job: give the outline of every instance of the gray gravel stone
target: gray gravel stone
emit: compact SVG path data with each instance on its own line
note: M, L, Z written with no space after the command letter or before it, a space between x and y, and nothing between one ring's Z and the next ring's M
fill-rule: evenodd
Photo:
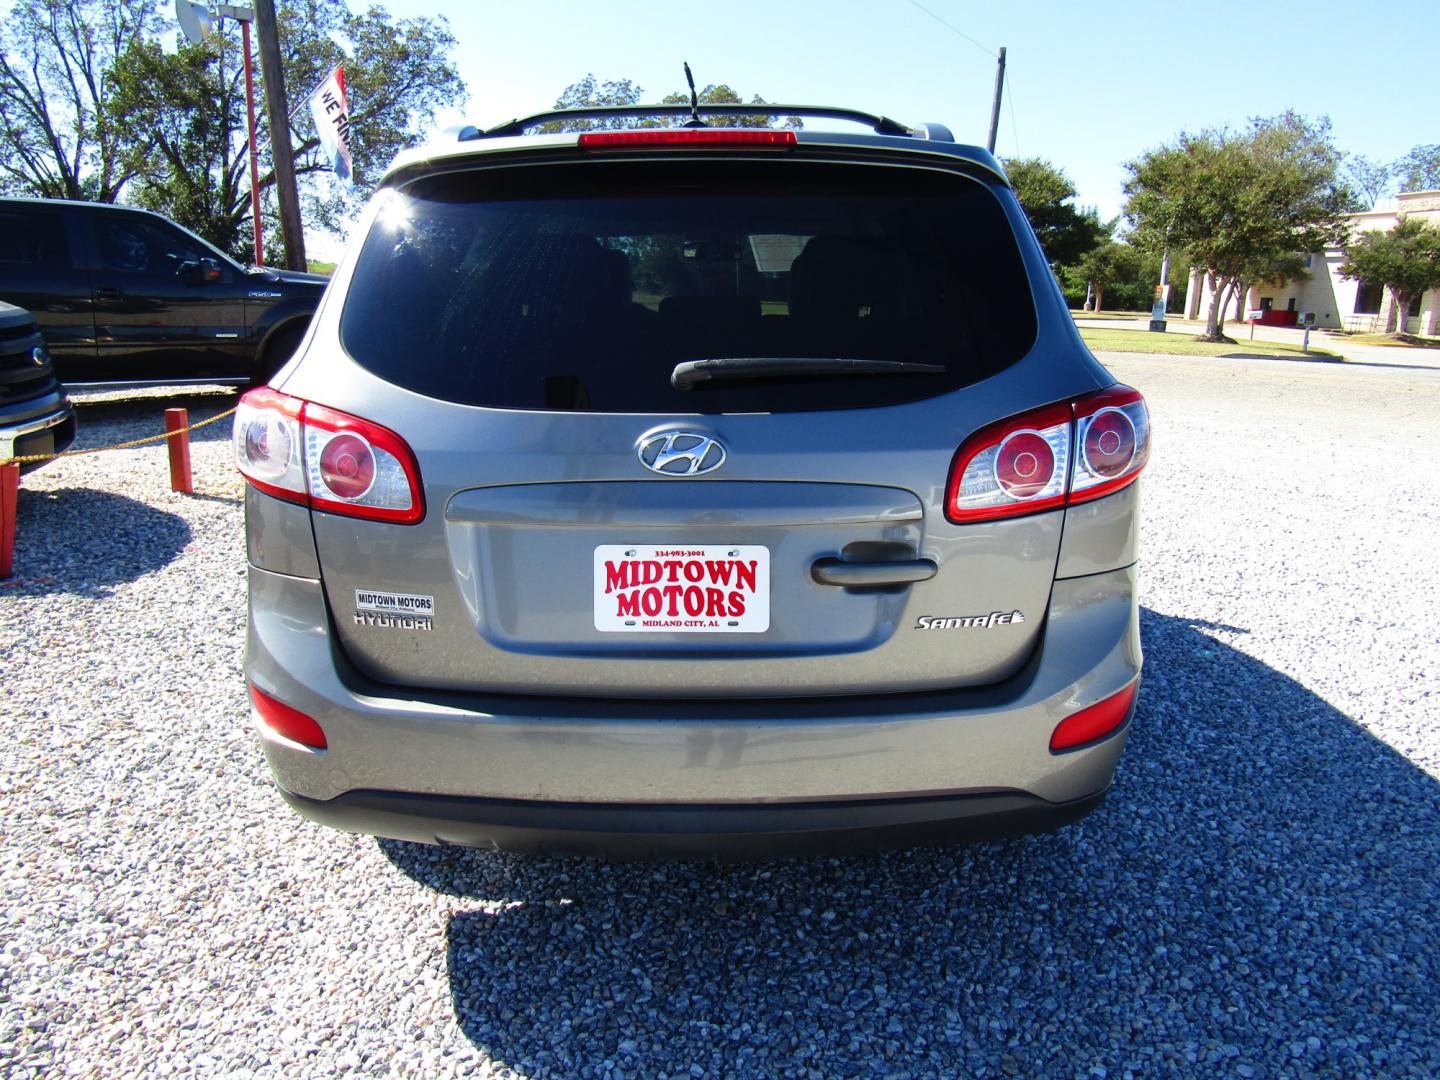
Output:
M201 432L194 446L198 498L169 494L162 447L64 460L25 478L21 496L16 578L0 586L0 1070L7 1075L638 1077L1022 1076L1432 1076L1440 1074L1440 740L1436 474L1436 373L1289 363L1117 358L1115 373L1146 391L1157 421L1156 459L1146 478L1142 615L1147 661L1140 710L1109 802L1085 822L1051 836L874 858L731 866L528 859L343 836L295 819L273 793L248 723L239 669L245 604L239 482L229 464L224 423ZM129 394L84 397L80 445L100 445L157 431L163 400ZM195 420L229 406L225 394L195 393L184 398Z

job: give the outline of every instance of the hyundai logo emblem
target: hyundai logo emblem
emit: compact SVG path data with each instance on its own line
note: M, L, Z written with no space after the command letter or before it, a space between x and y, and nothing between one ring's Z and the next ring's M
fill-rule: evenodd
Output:
M720 467L726 459L726 452L720 443L706 435L683 431L665 431L643 439L638 448L639 461L650 471L669 476L693 476L710 472Z

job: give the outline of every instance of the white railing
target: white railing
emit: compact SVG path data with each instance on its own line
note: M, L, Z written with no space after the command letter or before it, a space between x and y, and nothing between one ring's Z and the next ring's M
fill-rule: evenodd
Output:
M1377 333L1378 314L1356 314L1343 316L1342 320L1345 331L1353 333Z

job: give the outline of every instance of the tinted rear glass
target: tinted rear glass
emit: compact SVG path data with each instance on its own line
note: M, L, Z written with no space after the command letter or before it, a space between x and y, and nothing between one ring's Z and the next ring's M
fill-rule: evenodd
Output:
M907 168L807 163L728 163L690 159L673 163L609 163L482 170L431 178L390 194L360 253L342 317L342 342L355 361L387 380L441 400L496 407L621 412L778 412L893 404L942 394L990 376L1017 360L1034 343L1036 315L1016 243L996 197L980 182L955 174ZM669 376L679 362L722 357L859 358L940 365L944 372L842 378L806 376L713 383L687 390L673 389Z
M69 261L63 223L58 212L22 210L18 211L0 211L0 265L9 268L68 269Z

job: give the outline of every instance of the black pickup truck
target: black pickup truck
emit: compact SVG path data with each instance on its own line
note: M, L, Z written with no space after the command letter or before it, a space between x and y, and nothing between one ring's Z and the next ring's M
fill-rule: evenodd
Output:
M71 201L0 198L0 300L29 309L48 344L56 375L66 384L207 381L263 382L289 358L302 337L325 286L324 276L263 268L244 268L202 239L159 214L128 207Z

